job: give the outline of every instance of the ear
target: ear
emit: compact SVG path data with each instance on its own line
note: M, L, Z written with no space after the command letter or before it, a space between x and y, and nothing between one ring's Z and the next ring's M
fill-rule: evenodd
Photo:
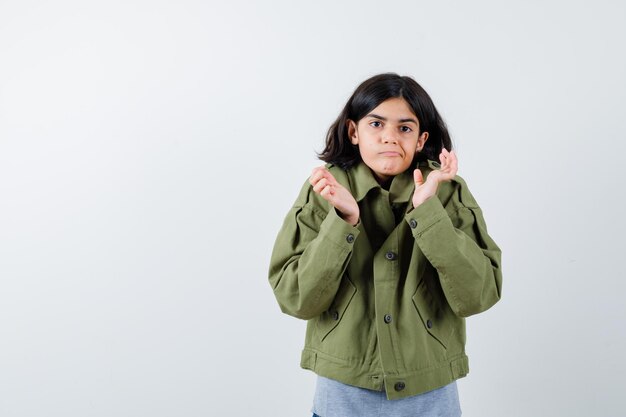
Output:
M418 139L417 143L416 152L418 152L422 150L428 138L429 134L428 132L423 132Z
M355 122L351 120L347 120L348 135L352 144L354 145L358 145L358 135L357 126Z

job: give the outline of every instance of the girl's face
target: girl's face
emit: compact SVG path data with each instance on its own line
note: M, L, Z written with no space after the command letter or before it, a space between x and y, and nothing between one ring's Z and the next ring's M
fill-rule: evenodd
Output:
M408 169L412 162L415 154L422 149L428 137L428 132L424 132L419 136L419 121L404 98L390 98L383 102L355 124L352 120L348 120L348 132L351 142L358 147L362 159L375 175L380 183L384 182Z

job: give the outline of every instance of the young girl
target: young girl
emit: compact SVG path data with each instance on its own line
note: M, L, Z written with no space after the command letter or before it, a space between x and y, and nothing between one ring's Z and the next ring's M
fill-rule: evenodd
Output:
M328 164L314 169L286 217L276 240L270 263L269 280L281 310L285 313L308 321L300 366L318 374L312 412L319 417L420 416L461 416L455 380L468 374L468 358L465 353L465 317L487 310L500 299L502 282L500 249L488 234L482 211L462 178L457 175L457 159L445 124L427 93L412 78L393 74L381 74L368 79L357 88L328 132L325 148L319 157Z

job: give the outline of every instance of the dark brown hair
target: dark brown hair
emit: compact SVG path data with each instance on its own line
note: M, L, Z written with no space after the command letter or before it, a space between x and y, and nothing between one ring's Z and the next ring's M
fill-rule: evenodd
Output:
M429 132L429 136L423 148L414 158L414 164L419 161L429 159L439 162L439 154L444 146L448 151L452 150L452 143L446 125L426 91L413 79L407 76L400 76L394 73L385 73L371 77L359 85L350 98L336 120L330 127L327 134L325 148L317 157L322 160L339 166L345 170L357 164L361 159L357 145L352 144L349 137L347 123L349 119L356 123L384 101L391 98L404 98L418 119L421 133L425 131Z

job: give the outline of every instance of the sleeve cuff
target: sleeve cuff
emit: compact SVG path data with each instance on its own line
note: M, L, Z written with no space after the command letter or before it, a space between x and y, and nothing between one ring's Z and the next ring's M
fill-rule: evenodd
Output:
M418 206L414 208L405 215L405 220L412 229L412 233L415 238L419 237L424 231L428 229L441 220L449 217L441 202L437 196L431 196Z
M321 224L319 233L324 239L332 242L338 246L347 250L351 250L360 232L359 227L361 223L360 219L356 226L353 226L341 218L333 206L324 220Z

